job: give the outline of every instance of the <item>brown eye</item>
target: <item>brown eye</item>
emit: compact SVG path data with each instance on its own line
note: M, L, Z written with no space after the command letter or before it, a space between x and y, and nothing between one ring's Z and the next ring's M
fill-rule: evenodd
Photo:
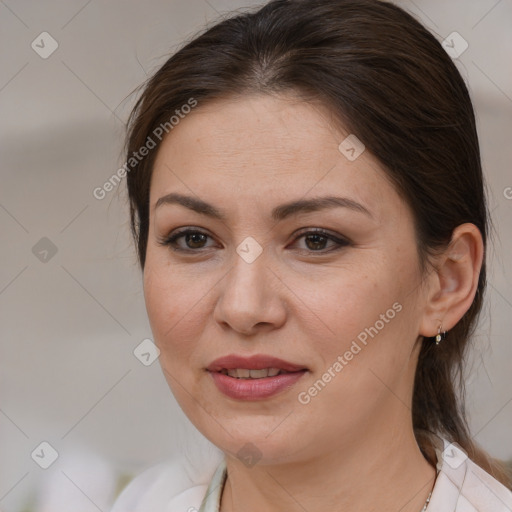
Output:
M201 233L191 232L193 233L189 233L185 234L185 242L189 248L202 248L204 243L206 242L207 235L205 235Z
M205 244L210 236L200 231L191 229L186 229L175 233L168 237L158 241L159 244L165 246L169 246L176 251L181 251L200 252L199 250L207 247ZM183 237L185 246L176 243Z
M314 250L320 250L324 249L326 244L328 240L326 236L315 234L311 234L313 235L307 235L304 237L307 245L309 249Z
M296 242L301 239L305 239L306 252L319 252L328 253L339 249L350 244L349 241L333 235L322 229L317 229L304 233L295 239ZM326 249L327 242L332 242L333 247Z

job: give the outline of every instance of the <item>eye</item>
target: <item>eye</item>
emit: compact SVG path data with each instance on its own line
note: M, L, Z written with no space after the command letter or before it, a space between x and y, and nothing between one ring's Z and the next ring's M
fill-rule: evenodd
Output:
M195 249L201 249L205 247L206 240L211 237L205 233L196 229L187 228L177 232L169 236L158 240L159 245L170 246L174 251L200 252ZM182 238L184 238L185 247L178 245L177 241Z
M294 242L296 242L301 239L304 239L308 252L320 252L325 253L334 251L350 244L348 240L335 236L323 229L317 228L306 232L297 237ZM334 246L327 250L325 250L326 245L329 241L333 242Z
M210 236L204 232L197 229L187 228L176 232L169 236L158 240L159 245L171 247L174 251L195 252L201 252L200 250L208 247L206 243ZM318 252L325 253L334 251L350 244L348 240L339 237L332 234L321 228L316 228L303 233L294 240L294 244L299 240L304 239L306 245L306 249L301 249L309 252ZM324 250L329 240L335 246L330 249ZM183 238L185 246L179 245L178 240Z

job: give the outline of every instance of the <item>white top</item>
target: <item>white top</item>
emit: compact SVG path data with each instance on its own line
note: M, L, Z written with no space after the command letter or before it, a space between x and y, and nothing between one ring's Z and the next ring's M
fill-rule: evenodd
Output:
M216 461L199 469L193 466L185 459L159 465L151 468L135 478L123 491L110 512L218 512L226 473L225 459L220 451ZM430 501L425 512L512 512L512 492L472 461L455 445L442 438L434 438L438 473Z

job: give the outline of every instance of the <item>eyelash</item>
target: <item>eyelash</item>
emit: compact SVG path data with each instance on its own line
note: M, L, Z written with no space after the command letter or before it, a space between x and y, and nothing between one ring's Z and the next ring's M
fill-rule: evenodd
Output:
M165 246L169 246L173 251L187 253L202 253L204 248L194 249L184 249L176 246L176 241L188 234L199 234L211 238L208 234L196 229L186 228L167 237L160 238L158 241L159 245ZM336 243L338 246L327 250L316 250L303 249L307 252L312 253L327 254L339 250L344 247L349 245L351 243L346 239L340 238L333 235L321 228L317 228L299 234L294 240L293 243L304 237L311 235L320 235L323 237Z

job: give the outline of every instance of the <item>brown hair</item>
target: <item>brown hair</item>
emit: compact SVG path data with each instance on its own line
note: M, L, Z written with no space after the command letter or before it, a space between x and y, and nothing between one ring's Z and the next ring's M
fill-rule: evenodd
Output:
M486 248L490 221L486 202L474 112L467 88L458 70L437 39L411 15L391 3L375 0L273 0L259 9L223 19L184 45L148 81L131 114L128 125L127 161L151 139L157 146L140 162L133 161L127 177L132 232L137 246L140 267L144 269L149 223L149 193L152 168L160 142L154 131L163 124L170 133L169 117L193 100L201 105L211 100L254 93L273 94L292 92L301 94L305 101L317 100L328 106L349 133L355 134L378 160L413 212L421 271L432 270L429 257L449 244L454 228L463 223L473 223L479 228ZM510 476L501 462L488 456L471 438L464 408L463 365L468 342L472 335L482 306L486 280L485 257L475 297L470 308L438 347L430 337L423 340L415 378L412 408L413 425L419 445L426 457L435 465L435 457L425 431L440 434L459 444L475 462L508 487L512 487Z

